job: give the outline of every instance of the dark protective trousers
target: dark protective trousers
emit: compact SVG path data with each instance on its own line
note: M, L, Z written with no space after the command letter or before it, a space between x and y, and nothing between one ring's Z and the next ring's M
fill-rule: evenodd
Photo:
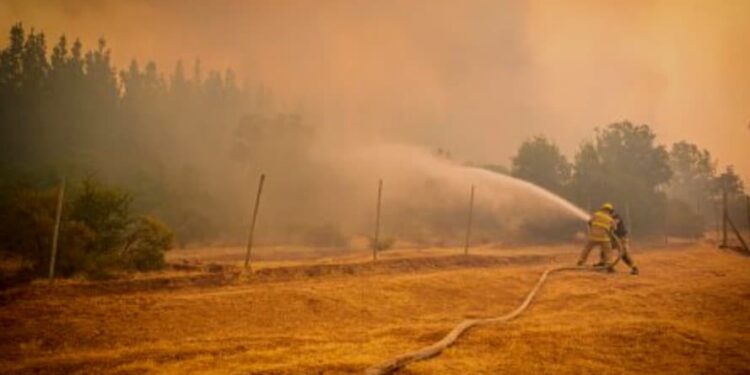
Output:
M623 246L622 247L618 246L618 241L612 240L612 247L620 250L621 258L625 264L629 266L631 269L636 267L635 261L633 259L628 250L629 248L629 241L627 237L619 239L619 243Z

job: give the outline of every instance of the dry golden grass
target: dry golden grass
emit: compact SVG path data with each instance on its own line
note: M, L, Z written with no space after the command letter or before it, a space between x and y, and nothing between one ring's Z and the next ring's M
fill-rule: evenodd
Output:
M482 258L465 266L459 261L415 260L405 272L402 264L385 261L375 267L347 269L350 274L331 273L313 277L271 277L259 281L249 278L214 284L186 284L170 288L96 289L82 282L62 283L50 289L42 282L5 293L0 311L0 370L7 373L146 373L265 374L356 373L381 360L436 341L463 318L493 316L508 312L521 301L543 269L553 264L573 261L576 248L554 248L550 257L528 258L521 264L507 264ZM644 273L638 277L627 276L623 267L614 275L575 272L553 275L529 310L514 322L481 327L471 331L439 357L407 367L402 374L466 373L487 374L594 373L601 374L750 373L750 259L701 244L674 248L635 251ZM482 254L518 255L524 252L481 249ZM387 256L398 260L411 254L405 250ZM422 251L421 256L448 254L437 251ZM536 248L529 251L541 255L548 249Z

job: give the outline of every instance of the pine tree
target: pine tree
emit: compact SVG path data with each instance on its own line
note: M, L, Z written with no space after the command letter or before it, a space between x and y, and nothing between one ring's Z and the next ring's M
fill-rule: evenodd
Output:
M16 94L21 85L22 67L22 57L24 49L25 39L25 32L21 23L18 23L10 29L9 46L0 53L0 90L7 95L11 95Z
M44 33L35 33L33 29L29 34L24 44L23 50L21 54L21 84L26 97L34 100L38 100L46 80L49 69L49 65L46 55L46 45Z

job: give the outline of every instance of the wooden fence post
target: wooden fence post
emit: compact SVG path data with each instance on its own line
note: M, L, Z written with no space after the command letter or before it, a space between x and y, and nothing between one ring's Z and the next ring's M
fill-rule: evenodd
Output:
M719 206L718 208L718 203L714 198L712 201L714 214L715 230L716 237L716 241L719 241L721 236L720 211Z
M381 202L383 182L381 178L378 185L378 190L376 206L376 213L375 232L372 246L373 256L373 261L377 260L377 252L380 245L379 235L380 229Z
M665 209L664 226L663 231L664 229L664 244L667 245L669 244L669 204L668 199L665 204Z
M52 282L54 278L55 272L55 266L57 255L58 248L59 230L61 222L61 217L62 213L64 196L66 184L66 178L67 177L63 176L60 186L59 190L57 203L55 224L54 226L52 244L50 261L49 274L49 281Z
M245 262L245 268L248 268L250 266L251 256L253 245L254 234L254 230L256 223L259 206L265 178L265 174L261 174L258 187L251 223L249 231L247 247Z
M727 242L727 230L728 210L727 205L728 205L726 188L725 190L724 188L722 196L722 238L721 247L727 247L728 243Z
M475 185L471 185L470 197L469 206L467 226L465 244L464 255L468 255L468 251L470 243L470 239L472 223L474 197Z

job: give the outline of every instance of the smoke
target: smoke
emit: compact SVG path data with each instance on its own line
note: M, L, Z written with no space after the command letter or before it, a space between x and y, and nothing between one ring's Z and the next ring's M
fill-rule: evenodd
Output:
M457 1L158 1L11 0L0 4L0 25L5 29L18 20L46 31L52 38L64 32L81 38L90 47L99 36L107 37L117 66L123 69L132 58L155 60L167 70L179 59L190 61L199 56L206 67L233 67L251 87L261 82L274 91L273 109L283 112L298 111L315 131L308 142L287 138L255 144L254 163L236 166L209 155L200 155L212 172L206 179L222 210L232 211L238 234L250 208L253 186L260 172L268 173L268 189L262 213L267 231L304 232L314 226L321 237L339 231L348 234L371 231L377 180L384 179L384 232L416 238L440 232L451 238L460 237L450 231L463 227L470 185L477 185L478 227L498 233L516 231L547 216L577 216L510 181L503 182L430 155L436 147L450 150L454 160L504 164L525 138L542 133L557 141L570 156L595 127L624 119L652 125L663 143L685 139L700 144L745 176L750 175L750 151L747 147L750 94L750 26L743 17L750 11L750 3L739 1L714 2L672 0L607 3L583 0L561 2Z
M469 211L471 186L476 187L473 208L474 233L478 242L494 242L528 240L536 241L561 239L583 228L579 221L587 219L587 214L568 202L532 184L482 169L467 167L436 153L409 144L370 142L359 139L327 136L304 132L310 138L286 137L275 134L253 145L260 155L253 157L251 165L241 173L231 186L240 187L228 196L241 198L234 205L245 210L237 213L238 218L250 211L252 192L260 172L267 175L262 201L262 218L259 230L268 241L312 243L318 245L340 245L352 238L373 236L376 217L376 200L379 181L383 181L381 231L384 237L425 244L456 244L464 240Z
M343 132L365 133L407 143L444 147L463 159L495 163L507 159L521 141L541 132L559 141L564 150L571 154L592 128L624 119L653 125L665 143L684 139L702 144L727 164L736 164L741 175L750 176L750 158L744 145L750 136L748 111L750 76L750 27L746 21L750 3L743 1L707 2L699 0L632 1L614 4L583 0L560 2L471 1L467 2L444 1L418 2L388 1L160 1L10 0L0 5L0 25L5 29L18 19L44 30L54 37L64 32L81 37L91 46L102 35L110 41L118 67L125 67L131 58L154 59L168 69L179 59L202 58L204 66L233 67L249 82L262 81L274 89L278 109L305 108L306 114Z

